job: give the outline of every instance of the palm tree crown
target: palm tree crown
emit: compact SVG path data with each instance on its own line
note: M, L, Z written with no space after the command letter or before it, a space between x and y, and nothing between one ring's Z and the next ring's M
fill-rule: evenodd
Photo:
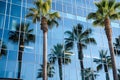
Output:
M47 22L47 23L49 26L49 28L52 28L55 23L58 27L57 19L60 19L60 16L58 12L50 12L51 6L51 4L52 0L46 0L45 2L42 0L38 0L34 2L35 6L35 8L29 8L29 12L30 11L26 16L27 17L32 17L33 19L33 23L36 23L36 21L41 21L41 23L43 22L41 20L43 19L41 18L45 18ZM42 30L42 25L41 28Z
M56 60L58 62L59 70L59 74L60 80L63 80L62 75L62 64L67 64L71 63L70 54L65 54L65 50L63 49L63 45L62 44L58 44L54 46L52 50L51 48L51 54L49 54L49 59L50 63L55 64Z
M85 78L85 80L95 80L95 79L98 75L96 71L95 71L90 68L85 68L84 72Z
M22 24L17 24L15 27L15 31L11 31L9 32L10 36L9 35L9 40L14 41L12 42L17 43L19 40L25 43L34 42L35 42L35 35L32 34L33 30L34 29L29 29L29 25L31 25L29 23L25 24L26 23L20 23Z
M87 19L94 19L93 24L93 25L98 26L103 26L104 28L105 24L105 21L107 18L112 20L116 20L120 19L120 13L118 9L120 6L120 2L115 3L117 2L114 0L102 0L99 2L95 3L95 6L98 8L96 12L93 12L88 15Z
M103 67L104 64L106 65L106 67L111 67L112 63L111 63L111 57L110 56L107 56L107 50L105 51L104 50L99 51L100 54L99 54L99 57L100 59L97 58L94 58L94 62L96 62L99 65L97 66L97 71L101 70ZM107 72L106 68L104 68L105 72ZM105 66L104 67L105 67Z
M69 50L72 49L73 49L74 45L77 44L79 46L81 46L82 49L83 48L87 48L87 44L94 43L92 44L96 44L96 42L94 38L89 36L92 34L92 30L90 29L88 29L84 30L82 25L81 24L77 24L77 26L74 26L72 30L73 31L66 31L65 34L69 37L65 38L65 48ZM77 56L80 58L78 59L83 59L83 56L79 56L81 55ZM79 47L78 46L78 50L81 48Z
M47 65L47 73L48 77L53 77L55 73L55 70L53 64L52 64L48 62ZM41 70L40 68L38 74L37 78L42 78L43 76L43 65L39 65L41 66Z
M96 62L98 64L97 69L97 71L101 70L104 66L104 70L106 74L106 80L110 80L108 69L109 68L113 67L112 66L111 57L109 56L107 56L107 49L106 51L102 50L98 52L100 53L99 56L100 59L96 58L94 58L94 62Z

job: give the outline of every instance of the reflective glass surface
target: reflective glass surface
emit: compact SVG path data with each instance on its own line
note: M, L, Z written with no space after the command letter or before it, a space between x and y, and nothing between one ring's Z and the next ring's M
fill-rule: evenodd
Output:
M99 59L104 60L100 55L100 51L102 50L107 51L107 55L105 56L110 56L110 54L107 37L106 36L104 28L100 27L101 26L94 27L92 24L92 20L88 20L86 19L87 15L91 12L95 12L97 8L95 7L94 2L98 1L100 0L52 0L52 6L51 11L58 11L60 14L61 18L62 19L58 20L59 25L58 27L54 26L53 28L48 30L47 37L47 46L48 44L47 51L47 60L49 61L50 54L54 53L55 58L55 62L52 66L54 67L53 72L54 75L52 77L48 77L48 80L60 80L60 76L61 76L63 80L82 80L82 78L81 74L85 74L84 78L88 78L84 80L106 80L106 73L104 69L105 68L101 68L98 72L97 69L99 64L98 63L100 63L102 67L107 66L110 79L111 80L113 80L112 70L111 67L109 67L107 62L103 62L103 61L96 63L94 59ZM20 78L24 80L42 80L42 77L38 78L37 78L39 74L38 74L41 69L42 72L43 58L43 31L42 31L40 26L41 22L34 23L32 22L32 18L25 18L26 14L28 14L29 10L28 8L33 7L35 7L33 3L37 0L0 0L0 78L16 78L18 77L19 69L19 63L21 62L21 74ZM84 38L80 36L69 41L74 44L73 45L72 49L70 49L68 53L64 51L65 49L66 40L69 36L70 35L65 33L68 31L72 32L74 27L78 25L76 24L81 24L82 26L82 31L84 31L88 29L92 29L92 34L91 32L90 37L94 38L97 44L89 44L83 45L84 47L82 50L83 58L81 61L79 58L79 53L78 44L80 44L79 39L78 37ZM120 24L118 20L111 22L112 34L112 39L113 43L114 51L117 55L115 55L115 57L117 69L120 69L120 57L118 53L120 54ZM61 44L61 48L62 53L51 51L59 44ZM21 23L25 23L29 23L28 32L23 30L26 29L25 24L23 28ZM77 28L77 29L76 33L72 35L72 37L79 33L80 28ZM20 52L22 55L21 60L19 60L19 56ZM72 54L68 57L64 56L67 54ZM60 65L59 59L62 59L61 66ZM81 68L82 61L83 63L84 69ZM60 75L60 71L62 71L62 75L61 75ZM86 42L88 43L91 41L89 40ZM16 26L20 24L18 27ZM85 39L81 39L82 41ZM92 75L96 75L96 77L94 76ZM120 3L120 0L116 0L119 1ZM120 74L119 71L118 74Z

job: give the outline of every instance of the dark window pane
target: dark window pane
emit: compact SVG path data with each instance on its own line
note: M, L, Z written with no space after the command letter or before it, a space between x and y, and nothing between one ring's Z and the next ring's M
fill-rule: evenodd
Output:
M3 30L1 28L0 30L0 41L1 39L3 34Z
M25 18L26 14L26 8L24 7L22 7L22 18Z
M8 2L11 2L11 0L8 0Z
M9 15L10 13L10 3L7 3L7 9L6 14Z
M16 5L12 5L11 8L11 15L13 16L20 17L21 11L21 7Z
M5 25L5 29L8 29L9 23L9 16L6 16Z
M0 13L0 28L3 28L4 24L3 26L4 22L4 15L1 15Z
M0 13L1 13L5 14L6 4L6 2L4 2L0 1Z

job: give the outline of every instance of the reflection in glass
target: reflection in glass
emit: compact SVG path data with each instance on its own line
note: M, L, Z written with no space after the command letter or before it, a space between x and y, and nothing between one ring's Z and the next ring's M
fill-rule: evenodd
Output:
M99 58L101 59L95 58L94 59L94 63L95 61L98 65L97 66L97 71L101 70L103 66L104 70L104 71L106 75L106 80L110 80L110 78L108 68L111 68L112 65L111 58L110 56L107 56L107 49L106 51L102 50L100 50L99 53Z
M63 69L62 65L64 64L68 65L67 64L71 63L70 55L72 54L65 54L63 49L63 45L61 44L56 44L58 45L54 45L53 48L52 50L51 48L51 54L47 55L49 56L49 59L50 63L55 64L56 61L58 63L59 71L59 76L60 80L63 80L63 71L62 67Z
M79 24L77 24L77 25L73 27L72 31L67 31L64 33L68 36L65 38L65 48L66 50L70 50L74 48L75 44L77 46L78 54L78 59L80 60L81 74L82 80L84 80L84 65L83 60L84 56L83 51L84 48L87 48L87 45L91 43L94 44L96 44L96 42L94 38L89 36L91 35L89 34L92 34L92 30L90 29L83 30L85 29L83 29L83 25Z
M18 42L19 40L19 45L18 58L18 72L17 77L19 80L21 76L22 62L22 58L25 45L26 44L30 43L31 42L35 42L35 36L32 34L30 33L33 32L33 29L29 29L29 25L31 24L21 23L21 24L17 24L15 27L15 31L10 31L9 34L10 34L9 39L10 40L14 43Z

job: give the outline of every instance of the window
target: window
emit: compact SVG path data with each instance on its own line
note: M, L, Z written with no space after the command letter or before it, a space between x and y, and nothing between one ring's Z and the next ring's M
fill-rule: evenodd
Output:
M12 5L11 8L11 16L20 17L21 13L21 7L16 5Z
M12 0L12 3L15 4L21 5L22 0Z
M1 13L5 14L6 4L6 2L4 2L0 1L0 13Z
M10 30L14 30L15 32L15 26L20 23L20 19L18 18L10 17L10 21L9 28Z
M0 13L0 27L1 29L4 25L3 26L4 22L4 15L1 15ZM1 11L1 10L0 9L0 11Z

